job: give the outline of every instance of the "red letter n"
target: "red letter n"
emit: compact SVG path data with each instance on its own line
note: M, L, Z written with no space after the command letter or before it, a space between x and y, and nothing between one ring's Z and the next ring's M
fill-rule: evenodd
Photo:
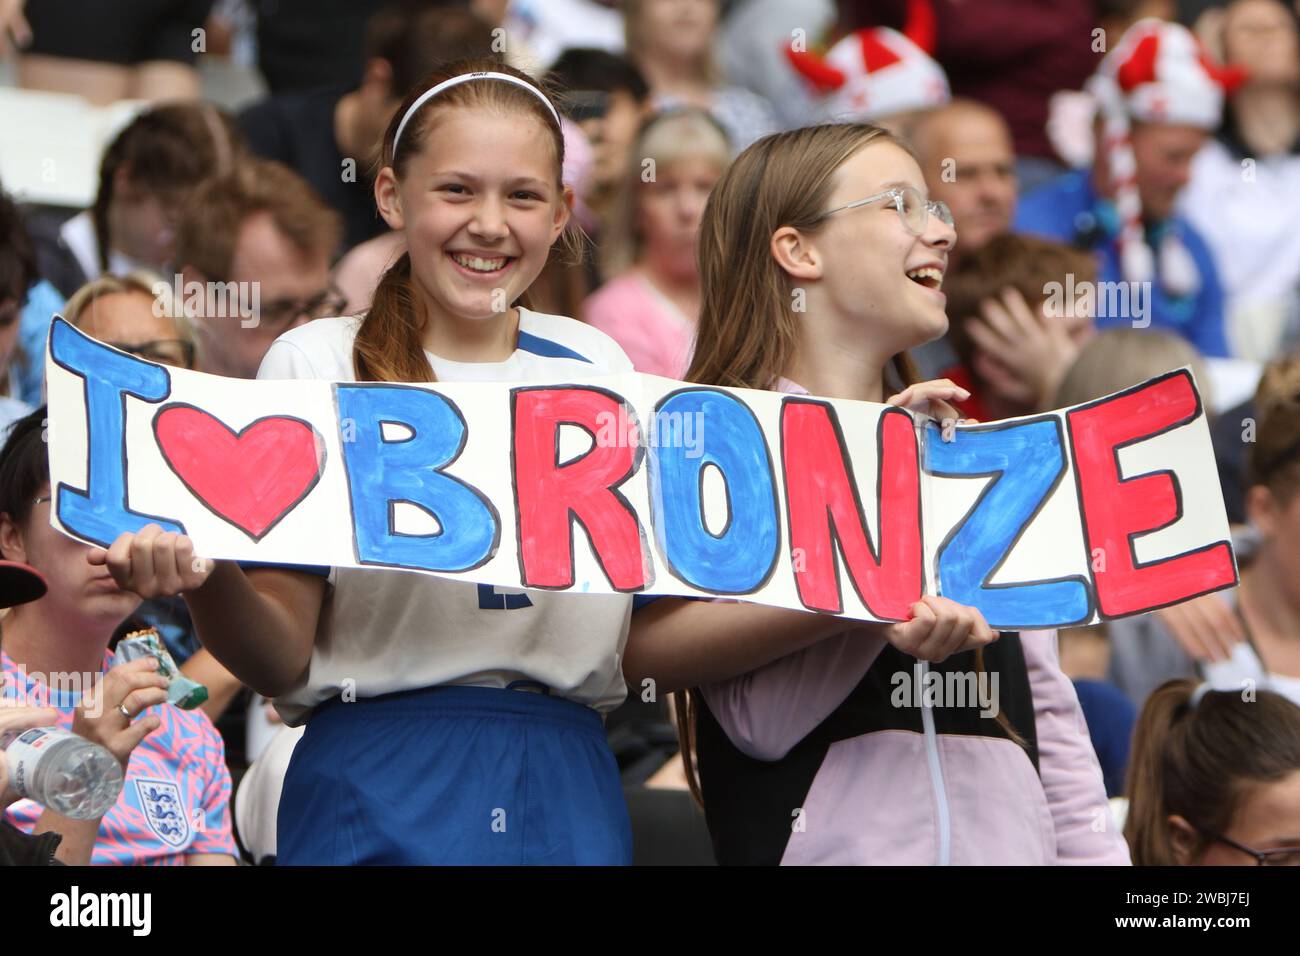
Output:
M877 484L878 550L871 542L843 436L830 404L788 397L783 404L781 420L783 465L792 553L803 553L805 569L795 575L800 601L809 609L838 613L843 610L836 546L842 551L852 584L865 607L876 617L889 620L907 619L911 605L921 597L923 581L917 439L911 417L899 408L887 411L880 416L877 441L879 460Z

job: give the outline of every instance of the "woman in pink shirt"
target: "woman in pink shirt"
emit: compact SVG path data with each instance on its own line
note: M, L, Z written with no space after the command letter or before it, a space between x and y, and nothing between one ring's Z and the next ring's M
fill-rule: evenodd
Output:
M1054 632L1005 632L994 642L980 610L930 595L908 607L909 620L881 626L811 614L798 641L780 613L741 604L661 598L636 612L623 666L629 686L688 692L686 714L679 714L686 752L697 757L699 790L720 864L980 864L1129 863L1128 852L1108 813L1102 777L1073 688L1058 666ZM741 154L714 190L701 224L701 277L705 294L689 381L705 384L812 394L925 409L937 418L956 417L948 403L970 397L950 382L915 382L907 350L941 336L948 326L940 284L956 235L947 206L929 201L920 167L900 140L869 124L813 126L764 138ZM949 689L932 701L934 684Z
M0 653L0 703L57 710L55 725L103 745L122 763L125 783L115 805L91 825L64 816L29 799L18 800L0 813L9 824L27 833L57 832L64 837L55 856L64 862L103 865L235 865L236 851L230 812L231 781L221 737L203 710L184 710L167 702L167 680L159 674L153 657L117 664L107 646L116 628L141 604L138 595L122 590L104 570L86 560L93 548L57 531L50 523L51 491L44 434L46 411L43 407L15 423L0 453L0 557L27 565L45 580L45 595L13 608L3 620Z
M587 299L583 310L586 321L615 338L640 372L681 379L689 364L700 298L700 284L696 256L699 225L709 193L729 164L730 148L724 132L707 113L693 108L655 115L644 124L633 148L618 217L602 245L602 273L613 277Z

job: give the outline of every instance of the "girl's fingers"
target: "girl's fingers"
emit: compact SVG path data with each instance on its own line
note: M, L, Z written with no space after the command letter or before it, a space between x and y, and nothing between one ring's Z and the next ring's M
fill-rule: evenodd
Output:
M106 564L116 583L121 587L128 588L131 583L131 551L135 535L129 532L123 532L110 546L106 555Z
M946 659L954 654L987 646L998 639L998 633L989 626L978 609L960 604L950 599L936 596L927 596L923 601L932 607L936 622L917 657L936 663Z
M886 399L886 404L893 405L904 405L912 399L914 386L909 386L902 391Z
M959 623L959 619L953 608L942 603L943 599L928 596L922 600L932 610L934 621L928 632L921 641L917 656L921 659L936 663L941 661L947 657L946 649L949 638Z
M155 541L162 531L158 524L148 524L137 533L131 545L131 559L132 577L135 583L142 586L153 582L155 575L155 563L154 559Z
M119 708L124 708L134 718L150 707L166 702L168 698L168 690L158 687L149 687L132 690L118 705L114 705L114 709L118 712L119 717L124 717Z
M910 609L912 616L907 620L892 625L888 633L888 641L901 652L915 656L921 640L929 630L934 620L934 615L930 608L919 600L913 604Z
M114 740L114 746L110 748L124 764L136 746L147 736L161 726L161 719L156 715L149 715L133 722L116 736Z
M206 574L201 568L200 563L196 561L193 550L193 541L186 535L178 535L174 551L176 568L180 576L182 589L189 590L198 586L206 578ZM201 563L206 566L206 561Z
M1202 644L1213 652L1216 659L1227 660L1232 656L1235 644L1245 639L1236 616L1218 594L1210 594L1190 601L1182 606L1199 629Z
M171 595L178 594L182 587L181 572L177 565L176 541L179 536L174 532L167 532L157 536L154 543L153 556L158 589L164 594Z
M1217 637L1226 657L1231 657L1235 645L1245 640L1245 634L1238 617L1219 594L1209 594L1190 603L1199 605L1204 612L1212 631Z
M969 625L962 644L954 649L953 653L986 647L997 639L997 633L988 625L980 611L973 607L966 607L964 610L969 621Z
M940 422L948 420L960 422L961 416L960 412L953 406L947 402L936 399L932 399L929 404L928 414L933 418L939 420Z
M936 619L935 613L932 607L923 599L913 604L910 609L912 613L912 619L908 622L927 629L933 626Z
M930 649L936 656L941 655L938 660L943 660L962 649L974 626L974 618L968 613L968 609L958 605L948 608L946 613L951 624L946 633L936 635L940 640Z
M886 404L914 409L925 403L938 400L963 402L972 397L969 391L946 379L915 384L888 398Z

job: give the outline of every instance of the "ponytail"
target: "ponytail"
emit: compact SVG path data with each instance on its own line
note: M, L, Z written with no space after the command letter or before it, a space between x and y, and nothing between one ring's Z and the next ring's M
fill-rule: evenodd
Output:
M416 382L432 382L436 380L423 349L422 336L424 322L420 303L412 291L410 253L406 252L383 274L375 291L369 312L361 323L354 342L354 368L357 381Z
M696 732L699 701L697 696L700 692L698 688L689 688L673 693L673 714L678 736L679 749L685 775L690 793L699 806L703 807L704 802L696 766Z
M1195 683L1189 680L1167 682L1151 694L1143 708L1135 728L1128 767L1126 791L1129 801L1124 831L1134 865L1175 865L1167 815L1166 764L1183 764L1186 733L1184 727L1180 732L1176 725L1187 713ZM1175 737L1179 753L1174 754Z
M1149 696L1136 724L1129 762L1126 792L1130 802L1124 830L1134 865L1176 865L1184 862L1175 852L1169 817L1180 816L1200 831L1223 833L1230 829L1243 794L1251 784L1275 782L1300 769L1300 707L1276 693L1261 689L1252 699L1243 691L1198 691L1196 682L1183 679L1166 682ZM1190 859L1194 861L1204 852L1208 841L1201 835Z

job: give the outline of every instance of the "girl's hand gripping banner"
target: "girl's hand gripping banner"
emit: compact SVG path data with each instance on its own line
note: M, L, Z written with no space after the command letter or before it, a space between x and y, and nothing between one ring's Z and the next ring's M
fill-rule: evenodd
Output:
M404 569L500 587L726 597L865 620L900 621L922 594L940 594L978 608L995 629L1063 627L1130 615L1235 585L1237 573L1203 406L1190 370L1180 369L1106 398L1057 412L973 426L942 426L897 407L761 391L699 386L636 373L556 382L403 384L236 380L155 365L101 344L56 317L47 352L52 523L68 535L103 546L152 522L189 536L204 557L254 562Z

